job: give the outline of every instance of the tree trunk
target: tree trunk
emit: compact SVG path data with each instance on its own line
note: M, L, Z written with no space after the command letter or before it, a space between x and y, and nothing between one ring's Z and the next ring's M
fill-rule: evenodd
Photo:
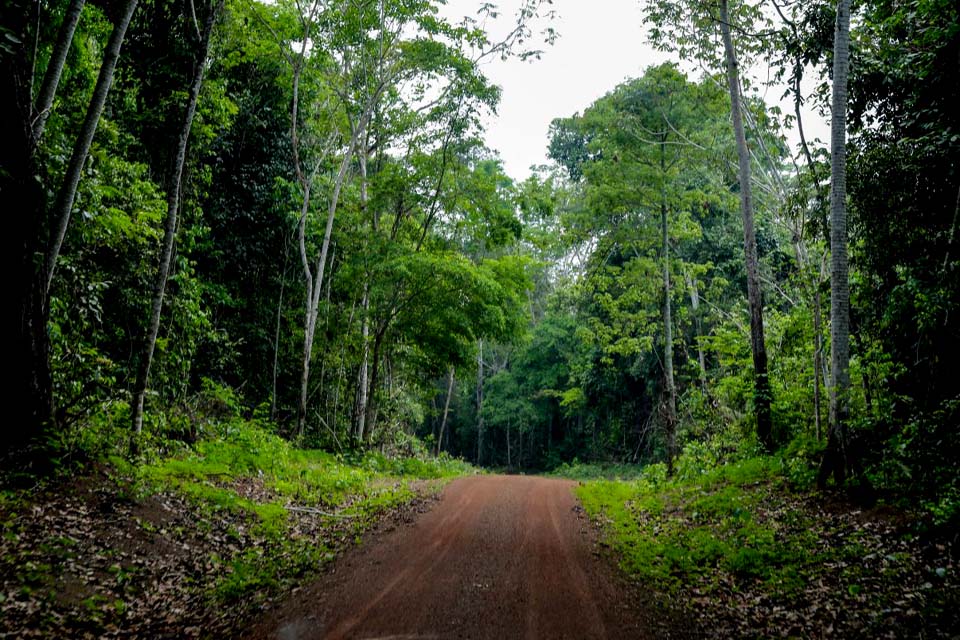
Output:
M772 394L768 377L763 321L762 293L760 287L757 248L754 227L750 157L745 135L741 111L741 100L738 64L730 30L727 0L720 0L720 26L724 45L728 85L731 99L731 115L738 154L741 209L743 220L744 246L747 277L748 299L751 317L751 342L754 370L754 403L758 440L766 451L773 451L772 417L771 412Z
M310 364L316 324L319 311L320 292L332 235L333 225L339 202L339 198L347 176L353 154L371 116L372 105L363 115L342 158L328 207L327 218L320 254L315 265L315 273L310 269L305 240L305 220L309 211L310 191L309 179L305 181L303 187L304 192L299 229L300 248L307 288L307 300L305 314L305 329L300 400L298 408L298 434L302 436L305 429Z
M847 225L845 204L846 192L846 160L845 137L849 59L850 0L838 0L835 30L833 68L831 143L830 241L831 245L831 387L828 444L818 474L818 485L822 488L832 473L838 486L844 485L851 463L847 435L849 380L849 280L847 246Z
M369 366L369 320L366 316L369 309L369 293L365 284L362 305L364 316L362 323L362 357L358 377L358 391L357 414L355 432L355 440L362 443L366 429L366 418L370 387Z
M45 430L53 424L53 406L47 326L49 312L48 299L44 294L43 264L38 264L34 257L43 253L45 197L43 187L34 177L39 174L31 131L32 105L30 86L32 71L24 44L31 41L31 7L36 7L35 3L24 0L0 3L0 23L21 41L11 55L3 55L5 67L0 75L0 122L4 123L3 141L0 145L0 192L8 212L4 234L0 235L4 256L14 266L8 280L12 281L13 299L4 305L4 327L12 337L7 343L4 364L10 374L4 387L6 415L0 434L0 457L20 453L33 442L41 442Z
M289 245L285 240L284 253L284 265L281 277L280 289L278 297L276 318L273 345L273 355L271 389L271 402L270 417L271 421L276 421L277 417L277 384L279 364L279 345L281 333L281 326L283 302L289 252Z
M692 313L696 335L699 370L699 377L702 390L705 396L708 395L708 390L706 372L705 354L701 338L703 337L702 324L699 308L699 297L697 279L687 276L687 283L690 293L690 297Z
M478 342L477 377L476 395L477 409L477 441L476 464L481 465L482 442L483 430L483 366L483 342L482 337Z
M357 442L362 442L364 437L369 390L368 366L369 362L369 280L365 278L361 306L361 330L362 342L361 346L362 354L358 383L358 400L355 438ZM362 211L366 210L368 198L367 189L367 152L365 148L361 153L358 154L360 167L360 206Z
M112 82L114 73L126 31L139 0L126 0L121 13L112 31L106 48L96 84L79 134L76 140L66 173L53 209L51 213L52 233L45 260L45 292L49 292L57 261L67 229L83 167L87 158Z
M379 380L383 342L386 330L386 327L381 327L375 334L373 347L371 355L371 363L370 374L368 383L369 387L369 394L365 411L365 420L366 430L363 436L366 441L370 441L376 425L377 409L375 394Z
M309 211L310 201L310 181L303 183L301 210L298 228L299 249L304 271L304 276L306 288L306 302L304 312L304 344L302 360L299 401L297 416L297 431L298 437L302 437L305 429L307 402L313 339L313 322L312 291L314 281L307 254L305 234L306 217Z
M449 413L450 402L452 394L455 374L455 369L451 365L448 375L448 379L447 390L437 444L436 445L435 455L438 455L442 449L443 440Z
M41 86L36 98L32 127L32 136L34 146L38 145L45 129L46 122L52 110L54 100L59 83L75 30L81 15L86 0L71 0L63 19Z
M822 440L822 424L821 409L822 403L821 380L821 372L823 356L823 340L821 322L821 295L819 289L819 283L815 283L813 315L814 313L814 400L815 422L815 432L817 441Z
M668 215L665 190L661 189L660 217L661 229L663 273L663 293L664 297L663 310L665 399L664 416L667 453L667 472L669 476L673 476L673 465L676 454L676 427L677 423L676 408L676 391L674 378L671 292L669 253ZM661 140L660 149L660 160L661 176L665 178L665 143Z
M178 139L176 153L168 177L167 200L167 212L159 268L154 288L149 325L143 341L132 401L132 428L135 435L140 435L142 428L145 396L160 323L166 284L170 275L177 231L178 212L181 202L183 173L190 134L205 70L211 34L215 22L222 6L223 0L218 5L210 5L201 36L182 126Z
M507 420L506 431L506 437L507 459L507 466L508 470L512 469L511 448L510 435L511 437L511 426L509 416Z

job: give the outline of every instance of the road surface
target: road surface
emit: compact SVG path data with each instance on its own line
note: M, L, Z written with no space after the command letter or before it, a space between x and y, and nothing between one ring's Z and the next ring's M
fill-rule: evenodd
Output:
M519 476L479 476L455 480L446 489L440 502L414 522L374 539L341 558L317 583L299 592L251 632L250 638L307 639L459 638L483 640L538 639L646 638L637 605L631 603L624 585L606 560L596 556L592 529L572 493L575 483L561 480Z

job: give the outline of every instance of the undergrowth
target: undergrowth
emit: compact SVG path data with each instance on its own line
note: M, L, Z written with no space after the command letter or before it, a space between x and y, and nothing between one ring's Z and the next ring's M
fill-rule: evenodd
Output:
M261 544L222 562L227 568L215 591L220 600L237 600L252 591L277 585L283 575L298 574L332 556L323 541L291 535L296 527L292 514L306 514L349 529L356 538L382 513L416 497L408 481L448 479L471 472L471 466L450 457L389 457L377 452L359 452L347 455L297 448L256 422L236 418L220 424L212 438L199 442L187 454L146 464L132 471L135 490L144 495L173 490L189 498L201 511L213 515L222 510L247 519ZM122 459L112 460L118 469L125 468Z
M650 465L631 480L594 480L583 483L576 490L588 514L605 528L606 537L625 572L672 603L681 603L710 635L747 637L777 635L798 636L881 637L892 627L909 636L919 631L928 638L949 635L956 625L957 581L949 544L919 540L920 528L910 514L883 506L866 511L837 497L811 492L812 471L796 462L805 443L795 443L787 456L751 457L711 467L695 463L698 451L685 451L677 462L675 478L667 479L663 465Z
M298 448L274 433L268 421L243 418L233 414L204 420L195 443L160 447L144 446L135 462L118 454L113 420L92 426L73 444L59 475L32 488L0 490L0 635L51 637L106 634L119 628L147 638L160 632L158 624L181 630L183 637L230 635L263 608L315 572L382 519L399 517L406 505L440 489L446 480L475 471L458 459L430 456L417 441L403 441L403 455L393 456L374 451L339 454Z
M585 463L575 459L570 463L564 462L549 472L549 476L578 480L596 480L600 479L615 480L625 480L636 479L644 475L644 467L636 464L610 463Z

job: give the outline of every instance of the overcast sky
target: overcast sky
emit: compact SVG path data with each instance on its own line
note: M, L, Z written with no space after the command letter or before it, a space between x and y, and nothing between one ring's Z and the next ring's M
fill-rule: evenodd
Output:
M639 77L647 67L667 61L667 55L653 50L645 41L641 0L552 0L557 16L551 25L561 34L553 46L546 46L541 59L524 62L514 59L503 62L498 59L487 63L484 68L488 76L504 90L498 114L488 124L487 145L500 153L508 174L519 181L528 176L530 166L548 162L546 154L548 128L551 120L579 112L627 78ZM443 13L453 19L466 15L474 15L480 3L475 0L449 0ZM521 0L499 0L501 31L512 19ZM803 120L808 133L828 140L829 127L811 114ZM490 27L496 37L497 24Z

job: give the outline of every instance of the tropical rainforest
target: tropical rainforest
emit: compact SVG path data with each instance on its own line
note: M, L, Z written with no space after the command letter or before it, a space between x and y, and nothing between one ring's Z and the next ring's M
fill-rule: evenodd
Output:
M647 40L671 59L611 88L579 113L556 113L544 144L550 160L522 179L510 176L483 136L502 92L483 72L491 59L535 66L557 37L550 0L526 0L496 37L483 28L501 10L487 2L465 19L448 19L439 0L9 0L0 11L0 184L8 275L5 413L0 437L3 631L101 634L126 627L150 636L169 612L160 598L133 602L172 570L130 565L95 531L103 514L182 537L196 589L184 596L182 634L231 633L249 612L203 618L209 603L277 592L417 493L412 478L445 479L477 470L579 477L584 507L602 521L624 571L660 585L662 592L741 597L744 579L793 599L820 569L800 561L816 544L800 535L833 521L821 539L857 537L864 524L851 516L881 509L890 532L818 558L829 565L877 552L877 598L863 604L871 580L840 572L828 590L904 622L901 635L956 634L957 579L953 556L960 519L960 377L953 374L960 338L960 110L960 9L949 0L642 0ZM64 561L100 556L111 592L73 584L68 597L44 596ZM730 635L817 634L772 615L776 602L761 617L716 618ZM875 638L885 619L839 616L830 631ZM147 507L159 500L189 520L151 525ZM830 140L804 135L810 111L831 119ZM913 576L919 596L906 605L888 576ZM74 532L56 515L79 510L90 518ZM348 525L324 513L354 509ZM779 529L771 512L799 517ZM730 570L729 585L702 567Z

